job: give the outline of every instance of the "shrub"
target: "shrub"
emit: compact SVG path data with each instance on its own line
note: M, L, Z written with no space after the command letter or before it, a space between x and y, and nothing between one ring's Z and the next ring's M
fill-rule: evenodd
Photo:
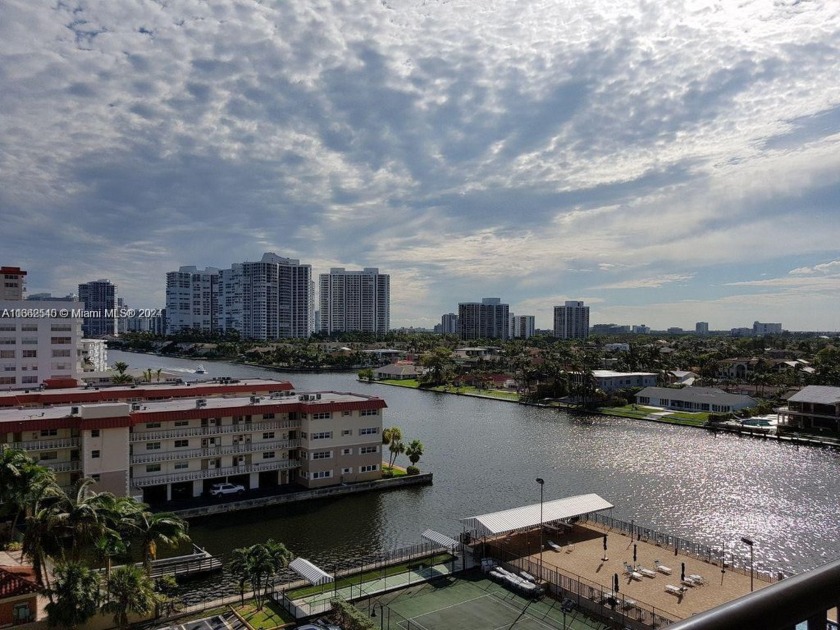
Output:
M411 465L406 468L407 475L411 476L412 475L416 475L420 473L420 471L418 467Z

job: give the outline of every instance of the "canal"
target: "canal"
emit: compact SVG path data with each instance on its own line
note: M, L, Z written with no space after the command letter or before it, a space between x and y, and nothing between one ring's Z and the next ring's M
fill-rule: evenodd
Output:
M192 523L192 539L215 554L226 555L232 548L273 539L283 542L296 554L327 566L336 561L418 542L421 532L429 527L451 535L460 532L459 518L539 502L538 476L545 479L545 500L595 492L614 504L613 516L693 540L741 557L749 553L739 539L747 535L755 541L756 567L788 574L802 571L840 557L840 473L840 453L835 450L791 445L732 435L714 435L703 430L596 416L581 416L498 401L420 391L358 382L352 373L279 373L259 368L203 361L207 375L193 375L197 361L109 351L109 364L122 359L132 368L180 371L186 380L221 376L278 378L291 381L298 392L334 390L376 395L386 400L385 426L400 425L405 440L420 439L426 449L419 468L434 473L434 485L396 491L372 493L221 516ZM407 466L404 455L397 462Z

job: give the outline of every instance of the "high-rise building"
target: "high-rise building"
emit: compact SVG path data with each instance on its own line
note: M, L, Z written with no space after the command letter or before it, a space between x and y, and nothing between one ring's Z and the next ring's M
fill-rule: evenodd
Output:
M448 313L441 316L440 330L441 334L457 334L458 330L458 316L454 313Z
M511 313L510 318L511 323L509 336L513 339L527 339L535 335L535 316L526 315L520 316Z
M102 279L78 285L78 298L84 305L85 315L82 326L84 337L95 338L106 336L113 336L118 334L118 302L116 286L106 279Z
M320 315L320 332L328 335L337 332L361 331L384 335L390 330L390 275L380 274L378 268L366 268L361 271L347 271L343 268L332 268L329 273L320 275L319 311Z
M697 322L695 326L695 333L698 335L709 335L709 326L708 322Z
M219 324L222 331L237 331L243 338L263 340L282 338L306 338L311 334L313 321L311 267L295 259L284 258L272 253L265 253L260 261L233 264L230 269L220 271Z
M83 305L79 302L71 302L64 300L41 300L32 302L23 300L25 270L3 267L3 275L16 277L4 279L8 283L16 283L14 287L3 287L10 290L4 294L18 297L0 300L0 389L18 389L35 388L47 381L59 379L74 383L81 373L82 349L82 321L80 315ZM9 268L16 271L6 273Z
M776 334L782 334L782 323L763 323L755 321L753 325L752 332L753 336L760 336Z
M213 333L219 331L219 299L220 271L215 268L198 269L194 266L181 266L178 271L166 273L166 307L167 311L166 334L175 334L189 330Z
M589 332L589 307L584 305L583 301L566 301L564 306L554 306L554 336L563 339L587 339Z
M12 267L2 266L0 269L0 275L3 279L3 283L0 287L0 300L23 300L26 272L18 267Z
M474 302L470 303L459 303L458 322L459 335L462 340L477 339L500 339L505 340L509 338L509 305L501 303L500 298L483 298L481 303Z

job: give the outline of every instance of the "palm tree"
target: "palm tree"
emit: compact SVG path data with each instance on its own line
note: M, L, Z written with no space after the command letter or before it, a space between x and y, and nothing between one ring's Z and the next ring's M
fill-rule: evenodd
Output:
M389 468L393 468L393 464L397 456L405 451L405 447L402 442L402 435L401 430L397 425L383 430L382 437L383 444L388 444L390 453L389 462Z
M78 562L68 562L57 565L54 571L54 582L48 593L51 601L46 605L49 626L73 629L83 624L97 613L100 591L100 579L98 574L89 568Z
M120 629L129 627L129 615L133 614L145 616L152 612L160 599L154 589L154 585L150 577L137 567L133 565L124 565L114 570L108 583L109 600L102 607L102 612L113 614L114 621Z
M245 586L248 580L250 574L249 559L249 547L234 548L228 566L232 574L238 577L238 582L240 593L241 602L244 606L244 598Z
M0 500L4 509L13 515L10 531L10 540L14 534L20 514L31 510L31 504L36 498L44 495L45 490L49 488L51 493L56 490L54 473L51 469L38 465L24 450L0 447Z
M92 478L86 477L77 482L71 493L64 493L53 507L54 511L54 522L57 529L57 534L64 544L65 549L69 549L69 558L79 560L86 547L92 546L107 530L107 513L115 498L109 493L96 493L89 489L95 482Z
M118 373L111 379L114 384L126 384L132 382L132 377L125 372L129 367L127 363L120 361L114 364L114 370Z
M416 468L416 465L423 453L423 445L421 441L417 439L413 439L405 448L405 453L409 459L412 466Z
M134 523L134 530L141 542L143 551L143 561L147 574L150 574L152 561L156 558L157 545L161 544L172 547L191 540L188 534L188 523L179 517L171 513L154 513L147 510L148 505L136 513Z

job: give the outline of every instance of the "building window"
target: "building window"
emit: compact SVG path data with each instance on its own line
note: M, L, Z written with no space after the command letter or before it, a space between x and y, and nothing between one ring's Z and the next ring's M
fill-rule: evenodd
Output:
M370 427L366 428L361 428L359 431L359 435L374 435L378 433L378 428L376 427Z
M16 384L16 377L12 376L11 377L7 377L3 376L4 377L0 377L0 385L12 385Z
M378 410L374 409L370 409L366 410L361 410L360 412L360 416L374 416L378 415Z
M40 436L43 437L52 437L57 436L58 432L58 430L53 428L54 429L49 429L41 430L40 432Z
M352 416L352 411L350 410L345 410L341 412L343 416Z
M50 452L45 452L41 454L39 459L43 461L46 460L57 460L58 458L58 453L54 451Z
M313 413L312 415L312 419L330 419L332 416L331 412L319 412L317 413Z
M333 477L331 469L327 471L323 471L315 472L310 473L312 479L320 479L329 478Z
M156 472L160 472L161 470L161 464L151 464L146 466L146 472L149 473Z
M379 467L379 466L375 464L373 465L369 465L361 466L359 469L360 473L377 471Z
M332 459L332 451L317 451L312 453L311 459L315 460L318 459Z
M91 437L100 437L100 429L92 429L91 432Z
M150 442L146 443L146 450L160 450L161 446L161 442Z
M22 349L22 358L37 358L37 350L28 350L24 349L23 351Z
M269 451L267 452L263 452L262 454L262 458L265 459L273 459L276 457L276 453L273 451Z
M158 422L152 422L150 423L146 423L146 428L149 429L156 428L160 428L162 423Z
M273 413L266 413L268 414L263 414L263 419L266 420L274 419L275 418L275 414Z
M349 468L342 468L342 474L352 474L352 467L347 467Z
M331 431L329 432L324 432L312 433L311 436L311 440L328 439L332 438L332 433Z
M22 384L37 384L38 382L38 377L36 376L23 376L21 380Z
M100 450L93 450L91 453L91 458L95 459L100 458Z
M188 469L189 465L189 462L185 462L181 461L183 462L175 462L174 467L175 470L179 470Z
M359 454L366 454L377 453L378 451L378 446L367 446L363 447L360 447L359 452Z
M342 455L351 455L352 453L352 449L350 448L345 448L343 449L342 450Z
M181 420L179 421L175 421L173 426L178 427L189 426L189 421L187 420Z
M69 358L71 351L68 349L54 349L52 352L52 358Z
M175 440L174 445L175 448L184 448L189 446L189 441L185 439L181 440Z
M261 435L263 440L267 440L274 439L275 437L275 432L271 431L273 432L265 432Z
M344 429L346 430L342 430L342 436L351 436L352 434L352 429Z
M72 337L51 337L51 345L64 345L72 343ZM37 344L37 339L36 342Z
M0 359L11 359L15 358L15 350L0 350Z
M38 327L37 325L29 324L25 324L21 326L21 331L24 332L36 332L38 331Z

